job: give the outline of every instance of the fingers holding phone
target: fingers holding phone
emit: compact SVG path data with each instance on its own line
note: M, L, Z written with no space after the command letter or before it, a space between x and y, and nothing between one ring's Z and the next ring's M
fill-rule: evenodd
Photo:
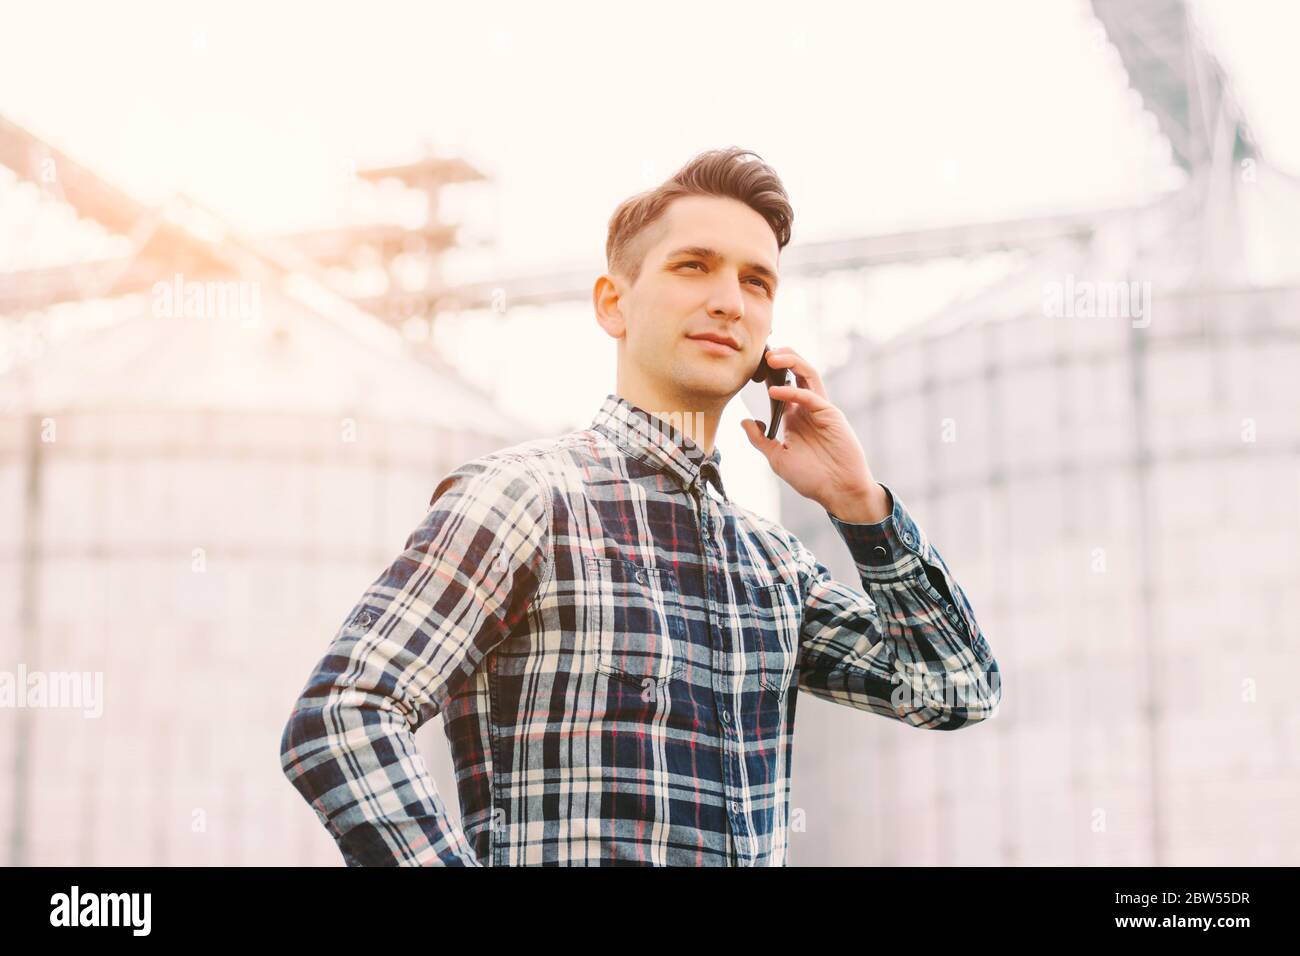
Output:
M771 385L785 385L790 381L786 369L779 364L775 367L767 361L769 356L777 354L770 347L765 345L758 367L751 377L751 381L763 383L766 391ZM765 437L769 440L774 440L785 408L786 400L773 397L769 392L770 409L768 419L768 426Z

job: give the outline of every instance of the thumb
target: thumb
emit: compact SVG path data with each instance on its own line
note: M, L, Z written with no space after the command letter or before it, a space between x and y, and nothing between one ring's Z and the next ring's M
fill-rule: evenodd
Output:
M765 435L766 424L752 419L743 419L742 425L752 445L761 451L766 456L769 452L772 445L776 444L775 441L767 439Z

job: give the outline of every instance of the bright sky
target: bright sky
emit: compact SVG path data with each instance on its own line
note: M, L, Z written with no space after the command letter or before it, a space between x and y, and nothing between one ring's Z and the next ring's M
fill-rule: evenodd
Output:
M53 2L9 4L0 36L0 111L148 202L184 190L252 232L271 232L348 221L363 213L345 186L351 166L405 161L427 144L470 160L492 178L493 185L447 191L446 216L465 222L468 235L495 239L494 254L453 261L466 277L602 264L606 221L620 199L659 182L700 149L735 143L756 150L782 174L796 209L795 241L851 236L905 226L1124 204L1172 185L1166 151L1083 0L868 2L441 3L368 2L351 5L249 2L104 4ZM1300 5L1284 0L1209 0L1196 5L1272 160L1300 172L1300 129L1291 99L1300 84L1294 41L1300 34ZM612 389L612 354L586 308L575 314L610 381L573 383L548 411L554 420L589 419L592 393ZM499 329L452 329L439 332L472 377L499 374ZM537 412L536 396L514 396L515 406ZM524 335L525 313L509 320L512 331Z
M588 262L601 251L605 221L617 200L662 179L698 149L734 142L751 147L779 169L795 201L797 239L856 234L913 222L944 221L1124 200L1160 183L1160 166L1142 118L1107 47L1097 43L1083 0L998 0L981 4L930 1L907 3L365 3L352 6L290 3L12 4L0 40L0 109L146 200L184 189L248 228L272 230L333 221L345 213L339 188L347 164L405 160L426 140L476 162L496 180L494 210L475 229L496 234L504 267ZM1300 88L1292 44L1300 31L1300 6L1286 0L1202 3L1271 153L1300 170L1300 134L1286 93Z

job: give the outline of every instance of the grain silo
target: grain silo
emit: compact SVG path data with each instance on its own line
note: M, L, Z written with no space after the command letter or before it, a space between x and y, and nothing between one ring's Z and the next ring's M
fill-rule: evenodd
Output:
M283 265L285 254L230 236L211 242L175 236L115 268L118 277L142 276L150 283L90 299L23 309L33 322L60 308L78 328L0 377L0 585L6 619L0 631L0 667L22 686L0 730L0 818L7 864L339 864L335 846L281 774L278 749L284 719L314 664L359 595L391 560L421 518L440 477L463 460L522 439L524 431L431 352L418 352L398 332L319 283L309 263L301 273ZM44 269L49 287L28 278L0 287L11 302L58 291L77 264ZM215 279L197 265L204 255L231 268Z
M836 748L797 748L794 799L811 821L801 847L822 862L961 865L1294 865L1300 861L1300 712L1293 693L1300 665L1300 285L1300 184L1263 160L1217 62L1191 30L1181 2L1149 3L1139 19L1126 4L1093 3L1134 84L1168 136L1186 185L1148 207L1097 220L1083 237L1048 245L1012 275L923 325L882 343L863 342L827 382L864 440L876 475L897 489L967 588L1002 670L1004 696L998 719L968 735L922 734L883 722L847 723L825 708L801 708L801 733L838 735ZM784 494L783 513L814 550L831 557L844 550L823 517L795 495ZM837 574L852 581L852 566L838 561Z

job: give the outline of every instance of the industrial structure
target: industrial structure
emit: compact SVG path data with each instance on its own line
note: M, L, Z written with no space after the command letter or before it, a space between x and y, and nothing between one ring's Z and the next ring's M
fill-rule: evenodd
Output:
M964 584L1001 666L1005 698L997 719L959 734L934 734L801 697L794 759L792 864L1293 865L1300 861L1300 709L1293 694L1300 654L1300 186L1265 157L1225 74L1180 0L1090 5L1183 174L1184 186L1141 207L945 227L792 246L782 255L783 287L859 283L884 266L997 259L999 279L886 340L861 335L825 382L861 436L876 475L898 491ZM480 175L461 161L435 159L367 174L428 193L430 218L423 228L301 234L269 242L225 234L196 203L149 211L0 119L0 191L7 167L39 189L51 158L62 200L119 237L110 256L7 271L0 257L0 316L48 314L65 302L114 314L0 379L0 477L7 621L0 649L38 667L102 668L113 717L20 712L0 730L2 852L9 863L338 863L332 842L281 779L275 753L281 722L311 658L420 513L434 477L476 452L508 443L520 429L399 327L412 315L571 304L590 297L591 274L573 271L451 286L434 270L423 287L353 295L328 274L364 246L387 262L410 251L436 258L456 237L436 216L439 185ZM151 317L145 291L176 273L262 282L260 322ZM779 518L845 581L857 581L842 544L818 507L783 488ZM456 790L438 720L416 735L442 794Z
M794 784L812 819L834 817L835 832L809 833L804 850L827 862L1119 865L1295 864L1300 861L1300 828L1288 808L1300 804L1300 713L1292 689L1300 671L1295 611L1300 608L1300 275L1300 187L1263 157L1221 67L1177 0L1138 4L1092 3L1145 106L1155 115L1187 184L1153 205L1099 222L1088 237L1041 248L1010 276L883 345L861 342L826 383L872 449L874 469L892 479L965 581L1004 672L1004 708L986 732L956 741L843 722L823 709L802 711L800 731L846 733L867 755L851 763L813 746L798 750ZM823 553L836 552L835 534L794 495L783 496L783 517ZM855 814L836 813L836 801L853 792Z
M70 706L16 706L0 711L0 857L6 864L252 864L337 862L333 844L281 775L278 747L283 723L308 674L359 595L400 550L441 476L467 459L528 437L522 424L507 417L433 351L339 292L328 268L364 250L387 262L414 243L434 257L451 243L454 229L433 219L419 230L390 226L251 241L183 196L157 210L145 207L26 131L0 119L0 199L8 218L51 217L92 236L83 260L5 266L0 276L0 314L6 317L7 370L0 378L0 592L6 596L0 650L3 671L47 677L101 673L101 691ZM373 172L372 178L406 177L433 197L442 182L474 175L462 162L428 160L408 168Z

